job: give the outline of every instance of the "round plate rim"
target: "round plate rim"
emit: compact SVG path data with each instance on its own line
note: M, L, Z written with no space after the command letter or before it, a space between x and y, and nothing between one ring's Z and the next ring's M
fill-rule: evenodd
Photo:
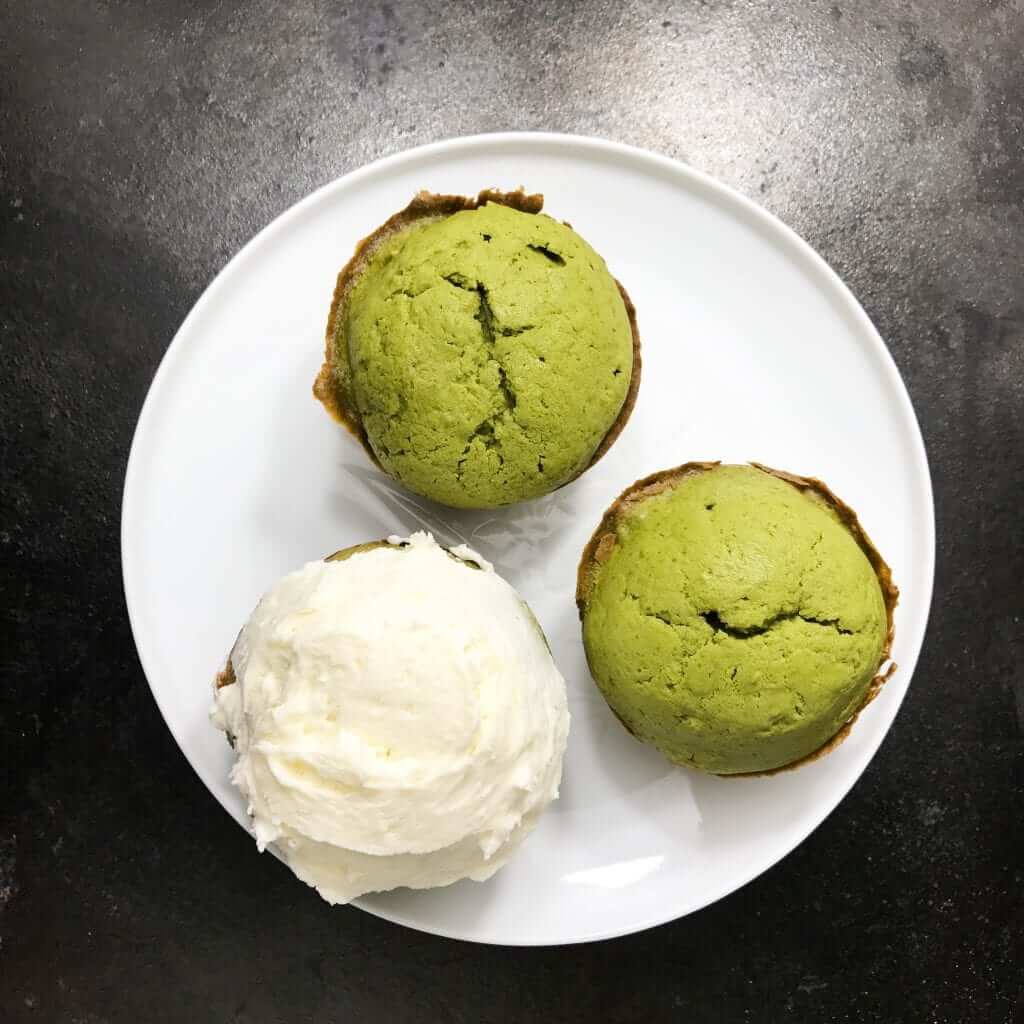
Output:
M842 279L813 247L776 216L736 189L677 159L634 146L597 137L554 132L512 131L453 137L384 156L327 182L282 212L256 234L222 267L192 306L164 354L150 384L138 418L128 458L122 495L120 542L124 597L137 654L155 703L177 745L205 787L205 778L172 725L152 681L154 676L139 640L137 602L132 585L131 536L134 484L157 404L156 396L183 354L192 325L252 254L297 220L311 207L365 179L408 164L462 151L494 147L532 146L617 157L684 180L706 191L775 237L809 263L825 282L872 346L897 399L900 413L908 426L922 503L927 510L925 540L926 564L917 568L922 591L923 616L918 636L911 639L910 656L901 661L900 672L906 675L906 685L892 709L890 720L849 781L831 792L820 815L790 847L764 862L740 880L696 903L626 925L560 939L557 945L572 945L629 935L688 916L743 888L800 846L833 812L864 773L888 734L909 688L927 629L933 597L935 562L935 508L930 471L922 433L906 386L888 348L865 311ZM387 921L443 937L492 945L547 946L556 944L545 940L506 940L467 936L355 901L353 905ZM211 792L233 819L234 814Z

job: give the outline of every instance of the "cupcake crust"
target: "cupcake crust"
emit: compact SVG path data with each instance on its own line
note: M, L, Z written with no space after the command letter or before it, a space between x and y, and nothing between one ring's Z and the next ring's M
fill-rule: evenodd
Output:
M566 226L541 215L534 226L500 215L501 210L539 216L543 201L541 195L487 190L472 198L423 192L359 244L351 260L339 274L328 320L324 361L312 391L332 416L353 433L376 464L411 489L447 504L466 507L491 507L541 495L566 484L599 460L622 432L635 404L640 378L640 342L634 305L621 285L608 275L600 258ZM514 233L526 231L524 264L493 293L469 273L443 271L437 278L448 283L441 293L423 295L421 282L414 290L394 290L385 300L398 299L399 333L380 325L392 310L379 301L359 320L368 302L364 273L372 264L378 279L425 227L458 214L480 211L482 230L489 231L486 220L498 220L494 246L481 246L489 255ZM625 312L628 386L580 375L590 357L598 369L611 356L579 329L592 308L599 311L609 299L599 288L613 286ZM566 290L570 281L582 289L574 312L555 323L534 317ZM538 230L569 236L584 260L576 266L542 244L530 244ZM460 319L479 335L482 326L485 346L473 359L459 359ZM415 366L419 379L400 369L377 381L365 374L381 373L381 350L393 357L400 367ZM425 392L424 375L449 390L444 399ZM545 295L536 278L547 267L555 298ZM589 435L586 420L605 418L596 435ZM368 332L375 336L370 352L356 350ZM424 334L424 324L436 324L426 329L426 346L417 348L410 337ZM471 423L458 418L468 395ZM423 403L434 410L424 428ZM584 386L591 400L581 405L578 395ZM460 254L473 239L457 238ZM358 329L344 341L354 322Z
M893 611L899 595L889 569L851 510L820 480L779 471L763 465L719 467L718 462L693 462L638 480L611 505L584 550L578 573L576 594L591 671L615 714L634 735L659 747L671 760L727 775L757 775L795 768L828 752L844 740L860 711L875 697L896 666L887 666L893 638ZM668 538L661 559L673 565L661 575L621 559L600 594L601 576L626 540L637 559L650 556L650 544L637 543L649 513L660 531L672 523L664 502L683 482L715 470L720 472L688 490L703 497L678 536ZM642 647L620 658L608 634L624 631L646 636L656 652L645 665ZM767 518L746 535L725 507L716 514L715 503L729 504L730 487L740 487L745 504L741 519ZM809 508L787 496L790 487L809 500ZM687 558L700 548L691 576L686 574ZM676 585L683 592L675 605L669 591ZM715 497L714 480L726 488Z

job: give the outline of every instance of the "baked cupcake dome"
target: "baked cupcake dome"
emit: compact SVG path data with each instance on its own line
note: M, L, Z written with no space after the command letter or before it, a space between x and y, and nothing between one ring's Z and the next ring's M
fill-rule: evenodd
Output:
M879 673L890 653L897 591L888 568L849 509L821 482L758 466L723 466L716 463L689 463L636 482L612 505L583 553L576 589L587 659L594 678L613 711L636 737L657 747L669 760L717 774L762 773L795 766L836 746L891 672Z
M542 196L484 191L476 198L422 194L363 241L339 276L328 323L325 361L313 389L318 400L357 436L380 468L412 491L451 507L493 508L541 496L575 479L608 450L629 417L639 385L639 340L633 306L595 251L568 226L540 213Z

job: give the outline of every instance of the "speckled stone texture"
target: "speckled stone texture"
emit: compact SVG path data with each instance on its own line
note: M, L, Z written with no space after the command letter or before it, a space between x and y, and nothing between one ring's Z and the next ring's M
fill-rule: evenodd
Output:
M1022 0L597 2L342 4L309 1L8 0L0 6L0 592L3 626L0 647L0 1021L47 1022L610 1021L1007 1022L1022 1020L1024 933L1024 569L1019 508L1024 492L1024 11ZM354 910L328 908L253 844L207 795L164 728L135 656L121 596L118 537L120 491L134 423L158 359L201 289L249 236L309 190L380 155L443 137L513 127L603 135L682 158L758 199L807 238L846 279L886 338L914 398L931 456L938 507L939 564L931 628L908 700L881 752L849 797L809 841L760 880L698 915L649 933L568 951L486 949L407 932Z

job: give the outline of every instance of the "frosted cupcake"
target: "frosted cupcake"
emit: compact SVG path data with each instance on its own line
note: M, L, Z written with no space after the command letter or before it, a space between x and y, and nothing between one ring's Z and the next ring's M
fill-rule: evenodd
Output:
M569 722L564 684L537 623L517 593L481 559L469 551L446 552L427 534L414 534L408 541L378 542L351 548L283 577L265 595L242 630L215 688L214 722L227 733L238 757L230 775L248 804L253 832L261 849L271 844L299 877L332 903L345 903L365 893L404 887L427 888L490 877L510 858L557 794Z

